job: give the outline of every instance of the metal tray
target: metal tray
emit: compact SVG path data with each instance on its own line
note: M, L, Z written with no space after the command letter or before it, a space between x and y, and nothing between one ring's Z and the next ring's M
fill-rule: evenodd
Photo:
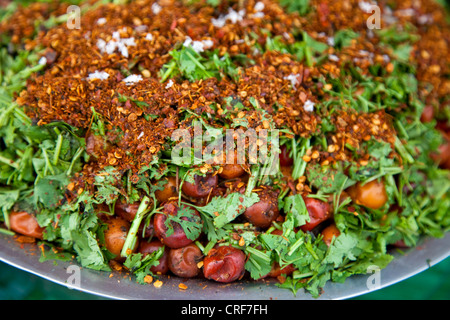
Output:
M39 248L32 244L21 244L15 241L13 237L1 234L0 239L0 260L15 267L72 289L102 297L113 299L128 300L253 300L267 300L271 299L286 300L313 300L314 298L301 290L294 296L289 290L277 288L272 281L243 282L228 284L221 284L199 279L182 279L171 277L163 279L163 286L157 288L152 285L139 285L131 276L118 272L108 273L78 267L76 262L51 261L39 262L40 254ZM443 239L425 238L417 248L407 250L400 253L396 249L392 253L395 258L388 266L376 275L379 282L373 281L375 273L353 276L349 278L343 283L327 283L324 289L324 293L317 299L328 300L343 300L362 295L391 285L418 274L450 256L450 233ZM188 289L182 290L177 287L181 283L185 284ZM73 281L77 269L79 282Z

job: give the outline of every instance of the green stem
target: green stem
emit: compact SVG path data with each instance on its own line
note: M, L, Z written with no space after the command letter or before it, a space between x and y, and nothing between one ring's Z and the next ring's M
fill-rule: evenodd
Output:
M0 127L1 127L5 126L8 121L11 118L9 117L12 112L14 112L15 107L16 109L16 104L12 104L0 114Z
M260 167L257 165L253 165L251 169L251 174L247 183L246 191L245 192L245 196L249 197L250 196L252 191L256 186L257 181L259 176L260 171Z
M311 243L305 243L305 247L309 253L313 256L315 260L319 259L318 255L315 253L312 247Z
M82 154L85 148L79 147L73 158L69 167L66 174L68 175L66 176L70 176L72 172L73 168L73 167L75 163Z
M291 247L288 253L288 256L292 255L298 248L298 247L304 243L304 239L303 238L299 238Z
M199 241L195 241L195 243L200 250L201 250L204 255L205 253L205 248Z
M172 61L168 68L164 73L161 78L160 82L163 83L167 80L170 75L174 70L176 66L176 62L174 61Z
M305 155L306 151L310 146L310 141L309 139L301 141L301 146L299 151L297 153L297 143L294 137L292 140L293 148L294 162L294 166L292 174L292 178L295 180L299 179L300 177L304 175L306 168L307 163L303 160L303 156Z
M23 124L27 126L31 126L32 122L30 118L30 117L27 116L25 112L23 112L23 110L19 108L15 108L14 110L14 114L17 119L21 121L22 121Z
M63 138L62 134L59 134L57 140L57 141L53 158L53 165L57 166L59 159L59 157L61 150L63 139Z
M7 158L0 155L0 162L4 163L18 170L19 169L19 165L15 162L12 160Z
M298 279L307 278L312 276L315 274L311 271L312 272L301 273L297 271L294 271L292 275L293 280L294 279Z
M147 209L150 202L150 197L145 196L141 202L139 206L135 217L132 222L123 247L121 253L121 257L127 257L132 253L135 248L138 239L137 234L138 236L139 227L145 215L148 211Z
M7 235L13 236L14 234L15 236L15 232L2 228L0 228L0 233Z
M51 164L50 160L46 151L46 149L41 149L43 153L45 160L46 166L44 172L44 176L47 175L47 169L49 169L54 176L55 172L52 165Z
M203 252L206 256L210 250L214 247L217 242L218 241L212 240L210 241L209 241L207 245L204 248Z
M270 262L271 261L270 256L263 252L256 249L252 247L247 247L246 250L247 252L256 256L266 261L266 262Z
M395 145L395 148L399 153L404 160L408 163L414 163L414 158L408 152L398 137L396 137L394 145Z

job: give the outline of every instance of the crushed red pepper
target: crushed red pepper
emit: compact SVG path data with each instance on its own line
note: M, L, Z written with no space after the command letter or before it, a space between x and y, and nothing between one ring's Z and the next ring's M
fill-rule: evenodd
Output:
M328 0L311 0L311 6L317 9L303 17L295 13L287 14L276 1L264 1L264 18L252 18L256 1L245 1L246 14L239 23L227 23L220 28L210 22L229 9L224 3L215 9L211 6L205 7L201 1L188 6L179 1L159 0L160 12L154 14L152 6L156 1L142 0L123 5L107 4L86 12L81 18L81 29L70 29L64 24L45 30L40 30L36 39L26 41L26 48L41 47L46 48L47 65L44 73L31 77L26 88L16 100L25 107L29 116L39 125L55 121L62 121L87 130L88 151L95 155L95 160L86 165L81 175L86 183L91 181L97 172L107 166L135 172L152 161L175 129L189 125L179 120L182 110L189 109L199 114L205 112L220 118L220 111L211 108L212 104L223 105L225 97L236 96L248 107L252 96L272 117L278 128L287 127L298 136L309 137L320 130L321 117L314 112L307 112L303 107L307 101L317 102L319 96L326 100L322 84L313 81L323 74L338 75L342 65L351 59L364 73L375 60L389 71L389 50L378 45L365 24L370 13L362 13L357 0L334 1ZM441 102L449 93L448 69L449 65L448 45L450 32L438 7L426 1L418 1L420 16L431 15L435 26L426 27L416 18L398 14L399 10L415 7L411 1L404 1L392 14L397 19L414 24L423 40L419 41L411 57L418 65L419 79L432 84L434 89L422 88L422 93L430 103ZM244 55L254 60L254 64L242 67L238 82L225 78L219 80L214 78L192 82L174 79L172 87L160 82L159 71L171 59L169 53L175 46L184 42L187 36L195 40L213 40L213 49L218 49L221 56L226 53L231 56ZM328 150L319 150L313 160L323 163L348 159L352 155L343 147L346 143L356 148L371 136L394 144L395 133L388 115L382 110L375 113L360 113L344 107L339 114L331 115L330 120L337 128L338 133L332 136ZM360 35L338 53L331 45L327 50L327 54L336 56L338 61L329 60L319 65L307 66L289 54L275 51L255 52L254 45L265 45L268 31L274 37L278 36L286 43L293 43L295 30L305 30L314 40L326 43L336 30L351 29ZM14 41L30 37L34 21L64 12L67 7L62 4L38 4L17 11L8 22L0 25L0 31L11 35ZM117 31L122 39L134 38L135 45L128 46L128 58L117 51L110 54L102 53L97 44L99 40L109 41L114 35ZM106 136L100 141L90 136L94 109L107 126ZM130 86L123 82L126 74L142 75L143 80ZM109 75L106 80L88 80L89 74L102 70ZM296 89L287 78L293 74L298 75ZM237 13L241 3L231 2ZM384 1L380 7L385 8L389 1ZM262 125L258 120L253 126ZM246 41L249 34L255 35ZM137 101L146 103L138 106Z

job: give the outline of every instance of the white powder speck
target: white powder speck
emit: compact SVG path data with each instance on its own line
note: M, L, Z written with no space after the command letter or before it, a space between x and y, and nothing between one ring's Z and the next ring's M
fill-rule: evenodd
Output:
M371 3L363 1L360 1L358 4L360 9L364 12L367 13L371 13L372 11L372 9L373 5Z
M133 74L122 80L122 81L126 83L126 85L131 85L138 82L143 80L142 76L140 75Z
M135 39L134 37L126 38L122 38L121 39L119 31L115 31L112 35L113 40L112 38L111 40L107 42L100 38L97 42L97 46L102 53L113 54L117 49L123 56L128 58L129 54L128 49L129 46L136 46Z
M38 62L39 65L46 65L47 63L47 58L43 56L43 58L42 56Z
M123 43L118 43L117 47L122 56L123 56L127 58L128 58L129 54L128 49Z
M137 138L138 139L142 138L144 136L144 132L142 131Z
M142 33L146 31L147 31L148 27L149 26L144 25L141 25L137 26L133 29L138 33Z
M315 103L311 102L313 101L307 100L304 105L304 107L303 105L305 111L310 112L314 111L314 109Z
M213 47L214 43L212 40L206 39L208 40L202 40L203 46L204 44L205 49L209 49L209 48Z
M165 88L168 89L172 87L174 83L172 79L170 79L167 84Z
M214 18L211 19L211 23L216 27L218 28L222 28L226 24L226 20L224 16L220 16L220 17L216 19Z
M227 16L227 20L230 20L232 24L236 24L237 22L242 21L245 14L245 10L241 10L238 12L230 8Z
M359 54L363 56L369 56L370 54L370 52L366 50L359 50Z
M256 18L263 18L265 16L263 12L257 12L253 14L253 17Z
M150 33L148 33L145 38L147 40L152 41L154 38L152 34Z
M97 21L97 25L103 25L107 22L106 18L99 18Z
M328 37L327 40L327 44L330 46L334 47L335 43L335 41L334 37Z
M102 39L98 39L97 43L96 45L101 52L104 52L106 48L106 41L105 41Z
M240 21L242 21L245 14L245 10L243 9L237 12L231 8L229 8L228 13L225 15L220 15L217 19L213 18L211 20L212 24L216 27L220 28L224 26L228 20L233 24L235 24Z
M117 48L117 42L113 41L110 41L106 44L104 52L105 51L108 54L112 54Z
M328 56L329 60L336 62L338 62L340 60L339 57L333 54L331 54Z
M96 80L94 79L104 80L108 79L109 75L107 72L101 71L96 71L94 72L89 74L87 79L90 80Z
M153 13L156 15L160 13L162 9L162 8L159 4L155 2L156 3L153 3L151 8Z
M258 12L262 11L263 9L264 11L265 6L263 2L260 1L256 3L254 7L254 10Z
M192 47L192 49L198 53L202 52L206 49L208 49L212 47L213 45L213 41L211 40L193 41L188 35L185 40L183 44L186 47Z
M428 14L429 15L422 15L417 18L418 23L422 25L432 23L433 21L433 16Z
M296 87L299 82L298 80L299 74L291 74L283 79L288 80L290 81L293 88L297 88Z

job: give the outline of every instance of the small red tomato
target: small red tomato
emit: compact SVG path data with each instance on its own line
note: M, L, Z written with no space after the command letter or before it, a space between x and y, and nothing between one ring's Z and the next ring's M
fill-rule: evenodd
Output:
M125 202L117 201L114 208L115 212L116 215L130 222L133 221L140 205L140 203L138 202L131 204L129 204Z
M291 275L296 269L294 265L292 264L287 265L281 269L278 263L274 263L271 270L268 275L269 277L276 278L282 275Z
M348 193L352 199L354 201L358 204L372 209L378 209L385 205L388 200L388 197L386 192L384 183L382 181L374 180L364 184L358 183L348 189Z
M224 152L223 157L223 164L220 172L219 175L221 178L226 180L233 179L240 177L245 173L245 171L241 164L236 151L234 151L234 155L233 159L228 159Z
M166 247L165 246L163 255L159 258L159 265L151 267L150 269L153 273L160 274L165 274L169 271L168 260L169 256L170 248ZM140 243L138 250L139 253L143 254L143 257L154 252L164 246L159 240L155 240L150 242L144 241Z
M280 148L281 154L280 152L279 158L280 162L280 166L282 166L284 167L293 165L293 159L289 154L289 149L284 145L283 144Z
M106 249L116 256L116 260L122 260L122 257L120 257L121 252L125 242L130 227L130 223L124 219L118 217L114 217L109 219L106 223L107 224L107 228L104 233L104 236ZM137 242L136 248L138 244Z
M203 262L203 270L205 278L217 281L217 282L226 283L232 282L239 279L244 275L245 269L244 267L246 259L244 252L231 246L218 246L218 247L211 249Z
M202 261L203 255L201 251L195 244L192 243L188 245L180 248L170 250L168 264L170 271L174 274L180 277L186 278L190 278L194 277L198 275L200 271L198 263Z
M177 197L178 195L178 189L176 181L176 177L172 176L163 179L167 182L162 186L162 190L156 190L155 193L156 199L161 203L167 202L170 198Z
M322 240L328 245L326 246L330 246L331 242L332 242L333 238L337 238L340 234L340 232L338 228L337 228L335 224L331 224L323 230L322 231L321 233L323 237Z
M183 247L193 242L194 240L189 239L180 224L172 221L171 223L173 230L172 234L168 235L168 231L169 229L166 225L166 221L169 215L177 215L179 209L176 203L169 202L164 205L163 213L157 213L154 218L154 229L156 237L165 245L171 248L178 248ZM200 215L197 210L193 209L190 211L193 212L193 217L189 218L186 216L181 217L181 220L191 220L202 225L202 221Z
M35 217L31 214L27 212L23 211L17 212L11 212L9 216L10 229L22 235L23 235L39 239L43 239L44 228L40 227Z
M217 175L211 175L201 176L195 175L193 183L187 181L183 181L182 190L184 194L190 197L197 198L202 198L208 196L217 185L218 183L218 179Z
M420 118L423 123L431 122L435 117L435 114L434 107L431 105L426 105Z
M450 169L450 134L447 133L443 131L441 131L441 133L443 137L443 144L441 145L436 153L431 154L431 158L438 163L440 167L446 169Z
M310 231L322 222L327 220L331 215L331 209L329 204L320 200L313 198L308 197L304 197L305 204L311 220L304 225L300 227L302 231Z
M249 207L245 210L244 215L247 219L249 221L254 225L261 228L266 228L270 226L272 222L276 220L279 215L278 202L278 193L274 191L270 188L262 187L262 190L257 192L260 200L256 203Z

